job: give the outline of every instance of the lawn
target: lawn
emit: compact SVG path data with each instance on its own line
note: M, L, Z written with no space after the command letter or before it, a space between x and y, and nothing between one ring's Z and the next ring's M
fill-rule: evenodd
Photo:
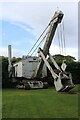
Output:
M12 89L3 89L2 95L3 97L3 101L2 108L3 106L2 113L3 118L77 118L78 116L78 95L76 94L68 94L56 92L57 91L53 88L49 88L49 89L28 90ZM76 86L73 90L73 91L77 90L77 88Z
M2 117L2 90L0 88L0 120Z

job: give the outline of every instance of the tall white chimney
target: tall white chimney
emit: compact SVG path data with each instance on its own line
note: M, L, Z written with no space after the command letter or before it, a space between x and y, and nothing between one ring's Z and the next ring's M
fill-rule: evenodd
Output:
M9 65L11 65L11 60L12 56L11 45L8 45L8 57Z

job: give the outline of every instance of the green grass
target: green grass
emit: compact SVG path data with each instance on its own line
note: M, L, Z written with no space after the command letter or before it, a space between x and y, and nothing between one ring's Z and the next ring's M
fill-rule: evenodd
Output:
M0 120L2 117L2 90L0 88Z
M77 118L78 116L78 95L76 94L63 94L55 91L55 89L51 88L49 89L33 90L25 90L9 89L4 89L3 92L3 109L2 115L3 113L3 118ZM77 90L77 88L76 86L73 90L73 91Z

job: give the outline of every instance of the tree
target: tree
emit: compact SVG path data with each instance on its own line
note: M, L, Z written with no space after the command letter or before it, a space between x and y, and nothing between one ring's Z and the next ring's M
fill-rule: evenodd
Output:
M54 61L55 59L57 63L58 61L61 62L64 60L66 60L68 62L74 62L76 60L75 57L73 57L69 55L65 56L60 54L55 54L57 55L53 55Z
M8 80L9 82L8 73L8 58L3 56L1 57L2 59L1 58L2 62L2 86L4 87L8 86Z
M0 56L0 64L1 62L0 66L2 63L2 86L3 88L7 87L11 87L12 86L12 82L10 78L8 76L8 63L9 65L8 61L8 57ZM15 57L11 59L12 64L13 63L17 62L21 60L21 58L15 58Z
M69 55L67 55L66 57L65 55L65 59L69 62L72 62L76 60L75 57L73 57Z
M20 62L18 61L22 60L22 58L18 58L14 57L11 59L11 61L14 65L15 62Z

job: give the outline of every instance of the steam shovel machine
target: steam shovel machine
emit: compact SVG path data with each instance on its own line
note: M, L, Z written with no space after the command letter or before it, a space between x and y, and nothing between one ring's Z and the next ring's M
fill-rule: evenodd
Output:
M12 81L18 83L17 87L19 88L30 89L44 88L48 88L48 83L41 80L41 79L46 78L47 74L47 68L48 68L53 78L55 87L56 89L56 91L66 92L73 88L74 86L73 81L72 83L72 78L71 73L67 73L65 70L66 68L66 64L63 62L61 66L61 69L58 65L51 55L50 56L49 49L51 44L57 27L59 23L61 23L63 16L64 15L62 11L56 11L49 24L48 32L47 35L44 46L43 45L43 49L39 48L38 53L39 53L38 57L32 56L26 56L26 58L16 63L15 62L12 66L11 59L11 45L8 46L8 55L9 65L8 69L9 73L9 77L12 77ZM54 71L50 65L46 58L47 58L47 54L49 56L53 64L58 72L59 73L54 72Z

